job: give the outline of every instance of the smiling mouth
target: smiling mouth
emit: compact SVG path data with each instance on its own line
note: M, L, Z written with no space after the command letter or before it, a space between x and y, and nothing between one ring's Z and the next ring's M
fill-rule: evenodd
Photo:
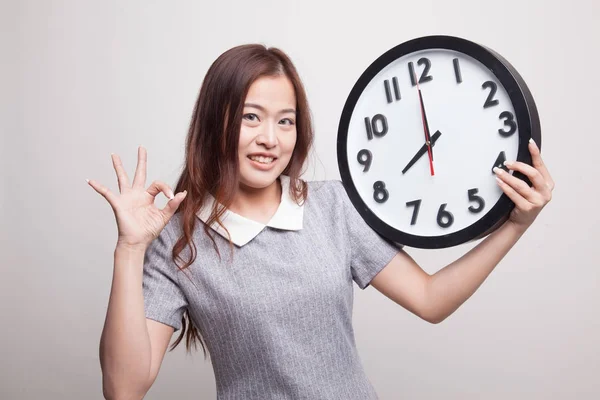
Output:
M275 161L277 158L272 157L256 156L248 156L249 159L256 162L263 164L268 165Z

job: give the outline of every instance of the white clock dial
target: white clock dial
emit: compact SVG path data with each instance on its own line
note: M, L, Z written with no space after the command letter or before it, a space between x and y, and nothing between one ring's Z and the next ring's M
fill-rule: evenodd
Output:
M514 107L504 87L491 70L477 60L463 53L446 49L428 49L405 55L388 64L372 78L358 97L347 130L347 161L350 175L358 193L371 212L388 225L400 231L419 236L440 236L459 231L475 223L491 210L503 193L496 183L492 168L500 156L512 161L516 159L519 147L519 132ZM430 136L436 140L432 148L434 175L431 174L428 151L424 153L406 172L402 172L416 154L425 144L424 122L417 86L421 91ZM384 182L387 198L375 188L376 182ZM413 81L415 76L421 82L416 86Z

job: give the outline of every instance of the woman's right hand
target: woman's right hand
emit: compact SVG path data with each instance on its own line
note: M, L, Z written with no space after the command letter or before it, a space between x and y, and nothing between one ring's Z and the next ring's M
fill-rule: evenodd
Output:
M147 157L145 149L141 145L138 149L138 162L133 183L131 186L129 180L118 155L113 154L112 159L118 180L120 195L116 195L104 186L92 180L87 181L91 186L108 201L115 214L118 230L118 245L144 249L155 239L166 225L186 196L188 191L181 192L174 196L172 189L165 183L161 181L155 181L145 190ZM161 192L170 199L163 209L158 209L154 204L155 198Z

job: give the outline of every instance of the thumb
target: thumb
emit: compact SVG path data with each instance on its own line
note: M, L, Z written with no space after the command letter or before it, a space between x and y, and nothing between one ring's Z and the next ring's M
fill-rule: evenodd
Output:
M187 190L185 190L176 194L173 199L170 199L165 206L161 211L167 221L173 216L176 211L187 195Z

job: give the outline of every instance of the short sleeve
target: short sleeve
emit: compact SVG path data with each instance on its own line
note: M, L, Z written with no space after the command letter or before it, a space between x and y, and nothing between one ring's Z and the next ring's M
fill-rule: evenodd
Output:
M170 326L177 330L181 329L181 320L188 303L178 283L177 274L179 270L171 258L172 244L169 234L167 225L161 232L157 238L152 241L145 253L143 271L143 290L145 313L146 317Z
M365 289L369 286L371 281L392 259L400 250L404 246L384 238L368 225L356 209L349 198L341 180L335 182L343 205L343 211L347 228L348 240L348 244L350 248L350 266L353 279L361 289Z

